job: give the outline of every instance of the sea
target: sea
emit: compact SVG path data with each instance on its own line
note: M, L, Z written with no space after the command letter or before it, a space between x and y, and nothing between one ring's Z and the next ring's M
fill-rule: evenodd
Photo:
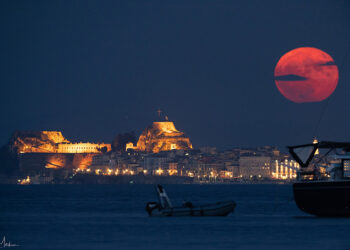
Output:
M163 218L149 217L145 209L146 202L157 200L154 185L141 185L131 184L129 185L0 185L0 239L3 243L0 247L4 247L4 241L16 246L4 248L13 249L114 249L305 249L350 249L350 218L320 218L303 213L294 205L292 185L266 184L198 185L163 185L174 205L180 205L187 201L197 204L203 204L220 201L232 200L238 203L235 212L226 217L169 217Z

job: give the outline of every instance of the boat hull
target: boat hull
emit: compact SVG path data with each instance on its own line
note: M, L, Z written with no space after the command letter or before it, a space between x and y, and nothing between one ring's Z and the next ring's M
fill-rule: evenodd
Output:
M177 207L162 209L157 209L153 210L150 214L150 216L158 216L162 217L177 216L226 216L234 211L236 205L234 201L230 201L226 202L220 202L212 204L205 205L193 207Z
M333 217L350 217L350 181L312 181L308 182L298 182L293 184L294 199L298 207L304 212L318 216Z

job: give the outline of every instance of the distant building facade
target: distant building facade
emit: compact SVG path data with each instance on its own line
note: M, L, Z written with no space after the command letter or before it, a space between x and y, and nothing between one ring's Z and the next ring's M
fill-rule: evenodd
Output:
M271 157L265 156L241 156L239 160L240 177L245 178L251 178L255 177L262 178L270 178L271 176L271 167L270 169L271 161Z

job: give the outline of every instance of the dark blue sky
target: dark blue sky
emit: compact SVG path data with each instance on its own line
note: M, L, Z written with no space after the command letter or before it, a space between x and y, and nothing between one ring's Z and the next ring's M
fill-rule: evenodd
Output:
M321 113L327 103L296 104L286 100L275 87L273 72L278 59L286 52L298 47L316 47L330 54L340 67L350 44L350 5L347 1L137 1L0 1L0 57L1 109L2 117L0 135L0 144L6 143L14 130L61 130L68 139L80 141L101 141L110 142L117 133L135 130L138 134L157 117L156 110L160 108L174 121L177 128L186 132L195 146L211 145L223 149L236 146L275 145L279 146L310 141ZM350 121L350 55L340 70L340 82L332 97L319 129L319 138L324 139L350 141L349 125Z

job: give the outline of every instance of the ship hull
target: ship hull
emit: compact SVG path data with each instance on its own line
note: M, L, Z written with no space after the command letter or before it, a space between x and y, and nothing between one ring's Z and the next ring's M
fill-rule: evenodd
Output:
M303 211L310 214L318 216L329 217L350 217L350 181L311 181L309 182L298 182L293 184L294 199L298 207Z
M177 216L175 217L182 216L226 216L234 211L235 207L236 207L236 203L232 201L227 201L229 202L220 202L213 204L204 205L196 207L178 207L162 209L156 209L149 211L148 211L150 216L166 217L173 216Z

